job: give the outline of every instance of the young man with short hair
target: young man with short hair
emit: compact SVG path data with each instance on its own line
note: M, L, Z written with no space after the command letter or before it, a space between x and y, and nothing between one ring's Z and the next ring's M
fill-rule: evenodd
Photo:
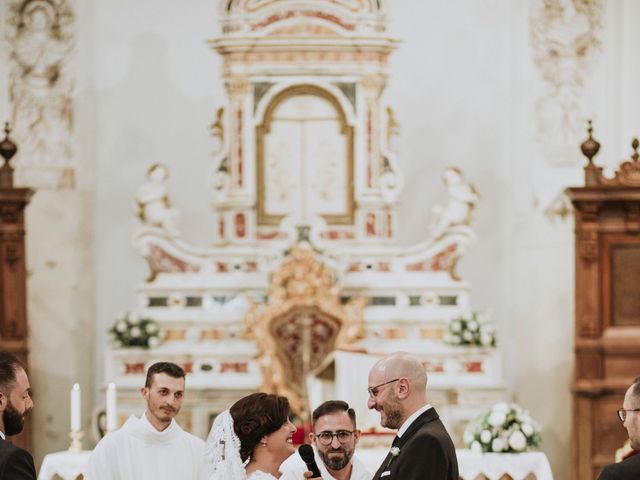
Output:
M90 457L86 480L144 480L179 479L184 480L201 479L204 467L204 441L184 431L174 420L182 405L185 388L185 372L180 366L168 362L159 362L149 367L144 387L140 390L147 403L147 411L139 418L132 415L120 429L105 436L98 444Z

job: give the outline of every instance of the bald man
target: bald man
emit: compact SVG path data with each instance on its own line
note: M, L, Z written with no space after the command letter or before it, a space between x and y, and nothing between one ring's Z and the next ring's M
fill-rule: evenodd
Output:
M635 450L640 450L640 377L638 377L628 389L624 398L622 408L617 411L618 416L628 433L631 447ZM640 454L636 454L619 463L609 465L604 468L597 480L612 480L635 479L640 478Z
M372 480L459 480L458 467L454 445L434 408L428 404L426 391L427 375L421 362L405 352L398 352L382 358L372 368L369 374L369 394L368 407L381 413L381 426L397 430L397 434L389 453L376 473Z

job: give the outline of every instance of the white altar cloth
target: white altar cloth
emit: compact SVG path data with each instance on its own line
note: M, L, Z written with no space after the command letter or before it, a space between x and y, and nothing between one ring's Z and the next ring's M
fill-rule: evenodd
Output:
M52 480L56 475L65 480L75 480L80 475L84 476L87 468L89 457L92 451L83 451L78 453L74 453L67 451L48 454L44 457L38 476L38 480Z
M490 480L499 480L503 475L507 474L515 480L529 480L528 475L533 474L536 480L553 480L552 472L546 455L541 452L529 452L517 454L498 454L494 453L478 454L465 449L456 449L458 459L460 479L465 480L473 480L481 474L485 476ZM52 480L56 474L64 480L74 480L80 475L86 472L90 451L84 451L80 453L73 453L64 451L45 455L37 480ZM388 449L356 449L355 453L373 473L381 463L387 454Z
M481 473L490 480L499 480L503 475L507 474L515 480L529 480L528 475L533 474L536 480L553 480L552 472L546 455L542 452L529 452L517 454L500 454L494 453L478 454L465 449L457 449L456 453L458 460L460 479L465 480L475 480ZM388 451L387 449L356 449L355 454L374 472L384 459Z
M535 480L553 480L552 472L546 455L541 452L528 452L516 454L506 454L488 453L482 454L460 449L456 451L458 459L460 477L464 480L474 480L480 473L491 479L500 479L503 475L507 474L515 480L525 480L529 474L535 475Z

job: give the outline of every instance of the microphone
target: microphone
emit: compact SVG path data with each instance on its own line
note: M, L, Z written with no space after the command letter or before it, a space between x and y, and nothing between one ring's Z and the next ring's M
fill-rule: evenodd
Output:
M299 447L298 452L300 456L305 463L309 471L313 472L313 477L321 477L321 474L317 465L313 449L310 444L304 444Z

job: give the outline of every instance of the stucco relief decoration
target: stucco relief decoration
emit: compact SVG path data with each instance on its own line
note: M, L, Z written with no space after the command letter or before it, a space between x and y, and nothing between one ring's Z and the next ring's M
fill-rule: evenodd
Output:
M73 30L74 15L71 4L66 0L25 0L12 2L9 6L7 39L10 45L10 80L9 91L15 137L19 140L21 148L15 162L17 183L43 188L70 188L74 187L73 140L73 80L69 67L71 55L75 44L75 34Z
M355 298L343 305L340 300L340 291L336 284L335 275L325 264L317 259L313 250L307 244L298 244L293 247L288 257L272 273L266 305L255 304L247 316L246 321L248 337L256 340L260 351L259 362L262 368L264 381L261 390L286 395L291 402L293 411L304 418L308 413L308 406L305 402L305 376L320 366L330 352L336 349L347 349L364 335L363 315L366 302L365 298Z
M543 80L543 89L540 93L536 106L537 128L538 140L544 145L562 147L575 144L581 135L586 119L593 113L588 111L586 96L588 88L586 81L600 55L602 47L600 37L603 12L603 0L540 0L531 20L531 40L533 52L533 58Z

